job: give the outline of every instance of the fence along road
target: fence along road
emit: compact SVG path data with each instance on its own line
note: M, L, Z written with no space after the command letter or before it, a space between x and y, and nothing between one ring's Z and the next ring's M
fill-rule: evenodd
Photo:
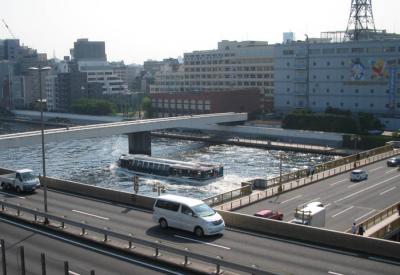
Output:
M237 264L249 267L253 266L266 271L277 271L282 274L318 274L332 272L348 274L356 270L363 274L398 274L399 267L387 262L375 261L361 257L356 253L334 250L299 242L293 242L282 239L278 239L252 233L233 230L226 230L223 236L209 237L198 239L193 234L177 230L171 229L164 231L159 229L157 225L151 220L151 213L132 208L125 205L119 205L92 200L51 191L48 192L49 214L57 216L87 226L85 232L87 237L96 236L104 241L104 236L93 232L91 226L127 236L132 233L132 237L156 244L156 240L172 249L187 250L203 257L210 257L216 260L219 255L224 262ZM6 193L1 196L9 202L32 210L36 208L42 209L42 193L40 189L36 194L23 196ZM121 243L114 237L108 237L107 244ZM82 229L70 225L70 229L75 228L76 233L82 233ZM208 266L215 272L217 261ZM29 216L32 220L32 214L25 214L21 217ZM126 239L122 245L128 246ZM165 253L160 259L169 254ZM60 220L56 224L60 226ZM184 261L181 256L180 262ZM152 246L152 253L155 253Z
M65 269L65 262L68 262L68 269L69 275L78 274L101 274L117 275L124 274L180 274L179 272L161 266L157 271L157 267L148 263L139 264L142 261L126 257L113 252L97 248L89 248L90 246L84 242L64 237L59 237L47 231L40 230L33 228L29 225L24 225L23 228L18 225L11 224L0 217L0 239L4 239L5 264L0 260L2 274L21 274L21 247L23 247L25 258L25 268L28 274L42 274L41 254L45 253L45 269L48 274L62 274Z
M291 190L278 195L276 191L273 197L271 196L267 199L261 200L262 196L265 198L265 193L261 193L259 203L253 199L254 203L236 210L238 212L252 215L262 209L276 209L284 212L284 220L289 221L293 219L293 215L295 208L313 201L319 201L323 203L327 209L326 218L326 228L342 231L346 231L350 227L353 222L360 223L392 204L398 202L400 194L400 188L398 188L398 183L400 179L400 174L397 168L387 167L385 159L393 155L385 153L379 161L362 167L369 175L368 179L360 182L351 182L349 178L349 171L352 170L353 164L350 165L350 169L336 168L335 176L330 176L328 171L324 171L325 177L320 173L313 176L314 180L318 176L323 179L310 185L305 185L301 188L289 189L290 183L286 183L284 190ZM231 203L233 207L240 205L240 199ZM246 205L250 199L242 198L242 205ZM303 182L311 181L311 177L300 180ZM224 205L230 208L230 203ZM250 196L257 196L257 193ZM331 175L335 174L332 170ZM293 183L294 186L299 183ZM366 164L371 162L365 161Z

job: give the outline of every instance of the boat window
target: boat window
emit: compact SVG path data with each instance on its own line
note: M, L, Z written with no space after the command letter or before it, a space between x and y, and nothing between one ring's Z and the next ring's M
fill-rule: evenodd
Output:
M139 161L139 167L143 167L143 162L141 161Z
M159 164L155 163L154 165L154 169L157 170L159 170Z
M152 169L153 169L154 165L153 163L148 163L149 168Z
M134 160L134 166L137 166L138 164L138 160Z

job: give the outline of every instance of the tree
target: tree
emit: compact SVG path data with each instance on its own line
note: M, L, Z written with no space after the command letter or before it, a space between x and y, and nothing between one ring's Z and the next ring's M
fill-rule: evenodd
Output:
M105 100L97 99L92 99L82 98L72 104L71 109L76 113L82 114L99 115L107 115L114 114L116 111L116 107L114 103L109 102Z
M146 118L151 118L153 116L152 103L150 98L146 96L146 97L143 98L141 102L141 110L143 110L145 119Z

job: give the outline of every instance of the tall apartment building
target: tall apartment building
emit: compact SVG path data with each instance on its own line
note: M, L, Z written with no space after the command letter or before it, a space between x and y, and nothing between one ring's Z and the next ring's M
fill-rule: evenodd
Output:
M155 84L151 86L151 92L178 91L223 91L255 87L259 89L262 95L259 107L261 111L268 112L272 110L272 106L274 90L274 85L273 81L274 77L274 46L264 41L245 41L241 42L224 40L218 43L218 47L216 50L196 51L184 54L184 63L182 68L174 69L162 67L163 71L156 75Z
M74 48L70 50L71 55L73 60L78 61L107 61L107 60L105 49L105 42L103 41L90 41L86 38L82 38L84 39L79 39L75 42L74 43Z
M308 108L313 111L319 112L323 111L328 107L338 108L355 112L366 112L378 115L400 115L400 39L363 40L332 43L326 40L317 40L319 39L276 45L275 66L275 110L284 114L297 108Z

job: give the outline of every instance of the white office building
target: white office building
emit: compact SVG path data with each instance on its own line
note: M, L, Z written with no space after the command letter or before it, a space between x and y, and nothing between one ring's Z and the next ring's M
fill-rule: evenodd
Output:
M311 40L305 41L288 43L275 46L275 93L274 104L276 112L285 113L300 108L308 108L313 111L322 112L328 107L337 108L354 112L366 112L381 116L400 116L400 39L361 40L336 43L331 43L324 40Z

